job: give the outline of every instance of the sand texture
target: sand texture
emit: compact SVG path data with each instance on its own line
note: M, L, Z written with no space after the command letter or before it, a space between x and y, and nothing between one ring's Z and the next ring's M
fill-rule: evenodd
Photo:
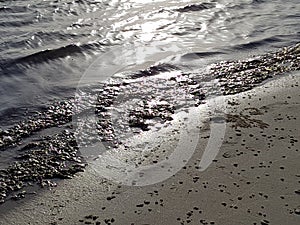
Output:
M92 224L145 225L206 224L239 225L253 224L262 225L272 224L279 225L295 225L300 224L300 173L299 136L300 132L299 113L300 109L299 74L293 74L267 83L250 91L235 95L225 97L226 109L224 113L226 120L226 132L221 148L212 164L204 171L199 171L199 163L210 135L210 122L212 118L206 117L200 131L200 138L194 155L179 172L170 178L162 182L144 187L122 186L101 178L93 169L88 167L85 172L79 174L73 179L61 181L57 188L43 191L36 195L17 202L10 201L1 207L0 224L7 225L40 224Z

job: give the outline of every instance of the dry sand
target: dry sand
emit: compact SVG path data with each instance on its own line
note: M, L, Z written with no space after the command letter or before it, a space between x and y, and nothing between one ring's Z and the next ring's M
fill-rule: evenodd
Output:
M224 140L216 159L205 171L201 172L197 168L210 134L209 123L201 128L199 144L193 156L182 170L172 177L160 183L143 187L137 187L119 186L101 178L90 168L73 179L60 181L58 187L43 191L36 195L17 202L7 202L1 206L0 224L6 225L41 224L90 224L147 225L205 224L238 225L256 224L261 225L300 225L300 145L299 141L300 127L300 98L299 85L300 78L299 73L274 80L252 90L241 94L226 97L227 108L226 112L228 121Z

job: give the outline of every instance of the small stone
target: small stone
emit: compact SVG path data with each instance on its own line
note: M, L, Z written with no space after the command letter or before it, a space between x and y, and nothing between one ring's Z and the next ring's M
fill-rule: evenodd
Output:
M108 202L109 201L117 197L113 196L110 196L108 197L107 198Z
M95 220L99 218L98 216L93 216L92 219Z
M264 219L264 220L261 221L261 225L268 225L270 222L269 221Z

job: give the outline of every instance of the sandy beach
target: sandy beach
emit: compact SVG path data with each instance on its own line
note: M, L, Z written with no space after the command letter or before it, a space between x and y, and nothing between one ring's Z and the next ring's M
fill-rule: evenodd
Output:
M195 152L192 157L178 173L163 182L143 187L124 186L116 184L100 177L90 166L85 172L77 174L74 179L59 181L59 185L50 189L46 188L37 194L16 202L9 201L1 205L0 224L7 225L44 224L117 224L123 225L128 224L143 225L206 224L239 225L253 224L262 225L272 224L279 225L287 224L296 225L300 223L300 195L299 137L300 129L299 116L300 104L299 83L300 79L299 74L295 73L268 82L250 91L226 97L226 130L224 140L216 158L210 166L204 171L199 171L199 163L210 135L210 122L212 118L205 118L204 123L200 130L200 138Z

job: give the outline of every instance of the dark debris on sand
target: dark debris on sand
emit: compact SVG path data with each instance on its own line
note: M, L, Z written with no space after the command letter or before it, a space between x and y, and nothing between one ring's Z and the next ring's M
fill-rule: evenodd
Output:
M13 163L5 169L0 170L0 202L3 203L7 197L8 198L11 193L19 191L25 187L36 183L42 187L53 185L49 180L56 178L60 178L64 179L68 178L72 178L75 173L83 171L86 165L78 155L78 149L73 134L67 131L63 132L50 137L46 137L38 142L30 143L23 148L21 155L18 156L18 161ZM26 192L20 192L11 197L14 201L25 197ZM27 149L32 148L34 149L27 150Z
M289 48L284 48L280 51L252 58L247 60L241 61L237 61L229 62L227 61L218 63L211 68L212 75L219 79L222 88L225 95L238 93L249 90L261 83L267 79L287 72L299 70L300 68L300 43L294 46Z

